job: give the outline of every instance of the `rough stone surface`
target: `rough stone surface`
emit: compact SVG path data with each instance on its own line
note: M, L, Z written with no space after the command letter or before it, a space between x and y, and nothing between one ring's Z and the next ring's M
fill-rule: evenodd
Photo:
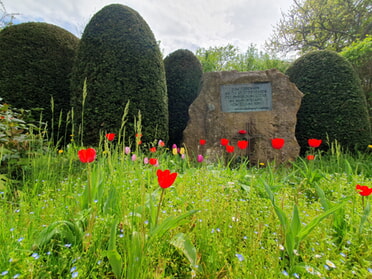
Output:
M225 147L221 146L220 139L225 138L229 140L231 145L235 146L234 156L247 156L250 163L255 164L273 161L281 163L293 160L299 155L300 148L295 137L296 115L301 103L302 94L293 83L289 81L288 77L275 69L265 71L247 72L230 71L226 72L213 72L204 74L199 95L190 106L189 111L190 120L183 134L183 141L191 157L202 154L206 160L214 161L234 155L227 154ZM272 110L268 111L233 112L222 112L221 103L220 93L222 85L256 83L258 82L270 82L272 87ZM280 150L272 148L271 142L273 138L285 138L285 146ZM237 140L245 139L249 141L249 147L243 151L237 147ZM198 143L200 139L206 139L206 144L202 146ZM239 134L239 130L246 130L247 134L243 135Z

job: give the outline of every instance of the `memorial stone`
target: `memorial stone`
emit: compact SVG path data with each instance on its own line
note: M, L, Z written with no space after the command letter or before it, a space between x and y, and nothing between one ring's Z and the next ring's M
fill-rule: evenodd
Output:
M184 144L191 156L203 155L205 159L213 162L226 157L226 148L219 143L221 138L229 139L229 145L235 146L233 154L237 157L248 157L250 163L254 164L263 163L274 160L281 163L293 160L299 156L300 148L295 137L295 129L297 120L296 115L301 103L302 94L293 83L289 81L288 77L275 69L265 71L247 72L230 71L226 72L212 72L204 74L199 95L189 107L189 122L183 134ZM270 141L275 138L283 138L286 142L281 149L274 149ZM240 149L237 143L241 140L249 140L248 148ZM206 139L206 145L200 145L199 139Z

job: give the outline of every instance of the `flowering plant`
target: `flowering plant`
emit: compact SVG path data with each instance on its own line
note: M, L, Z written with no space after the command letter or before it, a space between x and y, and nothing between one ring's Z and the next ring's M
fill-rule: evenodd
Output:
M275 149L280 149L284 146L285 142L286 141L282 138L273 138L271 141L272 147Z
M108 141L113 141L115 138L116 134L114 133L108 133L104 136L106 137Z
M93 162L96 158L96 150L93 148L88 148L86 149L82 149L78 151L78 156L81 162L84 163L89 163Z
M308 145L311 147L316 148L320 146L322 142L322 140L320 139L308 139Z

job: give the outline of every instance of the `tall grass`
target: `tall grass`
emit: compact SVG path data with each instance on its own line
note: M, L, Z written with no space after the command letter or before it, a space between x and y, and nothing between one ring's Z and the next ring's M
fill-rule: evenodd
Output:
M148 152L149 143L144 149L136 137L129 154L125 153L125 130L123 126L117 142L109 142L103 136L97 150L97 160L89 164L79 162L77 152L81 147L72 141L62 152L50 146L45 147L40 141L34 145L22 169L22 181L2 180L0 199L0 243L0 274L6 278L286 278L368 278L372 276L372 253L370 247L372 232L369 197L362 198L355 190L355 184L371 186L372 162L370 153L344 153L336 143L327 153L317 153L315 160L310 161L300 158L288 166L270 163L265 166L248 166L248 162L230 165L198 163L191 157L182 158L163 147L158 147L155 153ZM166 189L160 211L158 207L161 192L155 172L159 168L179 173L173 186ZM144 164L145 157L158 158L159 166ZM137 129L140 134L140 114Z

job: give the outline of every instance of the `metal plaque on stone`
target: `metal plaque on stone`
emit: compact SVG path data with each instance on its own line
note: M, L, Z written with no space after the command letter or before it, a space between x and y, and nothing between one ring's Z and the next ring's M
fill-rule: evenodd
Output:
M221 103L223 112L240 112L263 111L267 111L272 110L272 88L270 82L262 82L258 83L237 84L221 85Z

